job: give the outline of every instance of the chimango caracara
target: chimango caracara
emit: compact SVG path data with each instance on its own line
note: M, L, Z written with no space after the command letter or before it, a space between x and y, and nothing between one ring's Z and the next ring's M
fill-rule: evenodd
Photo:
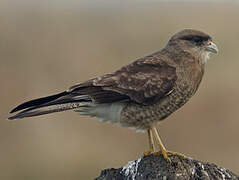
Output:
M170 160L168 155L177 154L166 150L161 141L156 127L159 122L167 117L186 103L196 92L202 79L207 61L210 53L218 53L217 46L212 42L212 38L209 35L197 30L185 29L172 36L165 47L159 51L145 57L138 59L130 64L125 66L114 72L98 77L89 80L75 85L63 92L53 95L29 101L22 104L13 109L10 113L21 111L8 119L15 119L36 116L56 112L64 111L73 109L81 114L98 118L100 121L105 122L117 123L124 127L134 128L138 130L148 131L150 149L149 153L155 152L155 146L154 139L158 145L165 159Z

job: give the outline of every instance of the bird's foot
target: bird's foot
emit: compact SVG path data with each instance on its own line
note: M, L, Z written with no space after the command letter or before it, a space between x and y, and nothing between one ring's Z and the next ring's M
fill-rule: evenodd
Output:
M187 157L187 156L181 153L171 151L167 151L168 156L177 156L183 159L186 159Z
M147 156L153 153L149 151L145 152L144 151L144 156Z
M144 152L144 156L147 156L153 154L155 152L153 150L149 150L149 151Z
M183 159L186 159L186 156L183 154L177 152L167 151L161 151L157 152L154 152L153 154L154 156L163 155L164 159L170 162L172 161L170 159L169 156L177 156Z
M171 162L171 160L170 159L167 151L157 151L159 152L154 152L153 155L156 156L163 155L164 159L169 162Z

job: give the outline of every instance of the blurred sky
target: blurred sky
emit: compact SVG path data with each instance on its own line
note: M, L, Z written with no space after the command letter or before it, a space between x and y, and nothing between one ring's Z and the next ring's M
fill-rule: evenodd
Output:
M186 2L191 2L189 3L196 2L204 2L209 3L214 2L221 3L226 2L224 3L233 2L239 2L238 0L119 0L115 1L109 0L40 0L42 1L34 0L20 0L22 1L16 0L2 0L0 1L1 5L0 8L77 8L75 9L84 8L101 8L118 7L122 7L135 5L137 2L137 6L141 4L149 4L163 2L163 3Z

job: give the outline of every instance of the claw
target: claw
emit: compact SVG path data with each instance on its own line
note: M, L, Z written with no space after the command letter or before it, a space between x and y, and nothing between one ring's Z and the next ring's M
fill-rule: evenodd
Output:
M154 152L153 155L156 156L163 155L164 159L170 162L172 161L170 159L169 156L177 156L181 158L186 159L186 156L184 154L176 152L168 151L163 152L159 151L160 152Z
M185 159L188 157L184 155L184 154L176 152L168 151L167 152L168 156L177 156L183 158L181 159Z
M153 153L152 151L146 151L148 152L144 152L144 156L147 156Z
M169 153L168 155L167 151L163 152L159 151L160 152L154 152L153 155L156 156L163 155L164 159L169 162L171 163L171 161L169 157Z

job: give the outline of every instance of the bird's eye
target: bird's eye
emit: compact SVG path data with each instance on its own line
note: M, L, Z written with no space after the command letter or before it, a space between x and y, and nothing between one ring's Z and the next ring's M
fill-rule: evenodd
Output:
M181 39L189 41L195 44L200 45L205 41L208 40L207 38L199 36L188 36L184 37Z
M196 43L199 43L203 41L201 38L197 37L194 37L190 40Z

